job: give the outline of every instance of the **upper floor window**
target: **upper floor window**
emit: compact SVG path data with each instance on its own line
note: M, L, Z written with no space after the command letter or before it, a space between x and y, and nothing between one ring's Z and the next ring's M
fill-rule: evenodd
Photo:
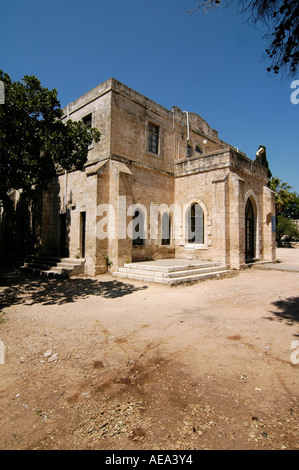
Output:
M159 127L152 123L149 123L148 126L148 151L152 153L159 154Z
M92 128L92 115L91 113L83 117L82 121L85 128L90 129ZM94 144L92 143L88 146L88 150L90 150L92 149Z
M188 144L187 147L187 156L188 158L192 157L193 151L192 146Z
M85 127L90 129L91 127L92 129L92 114L88 114L90 115L84 116L82 120Z
M196 145L195 150L196 153L201 154L202 154L202 150L200 146L198 145Z

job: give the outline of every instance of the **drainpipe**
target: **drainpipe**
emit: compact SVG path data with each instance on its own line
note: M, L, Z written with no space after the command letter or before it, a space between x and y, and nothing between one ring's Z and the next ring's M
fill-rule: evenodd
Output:
M189 142L190 138L189 122L189 115L188 111L183 111L183 114L184 112L187 116L187 142Z
M173 132L174 132L173 134L174 138L173 142L174 150L174 154L175 160L177 156L176 151L176 140L175 123L175 108L173 105L172 109L173 119Z

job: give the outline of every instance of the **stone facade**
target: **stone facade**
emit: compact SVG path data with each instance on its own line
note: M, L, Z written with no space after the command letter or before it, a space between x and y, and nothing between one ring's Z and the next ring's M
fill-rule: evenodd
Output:
M67 106L64 111L65 119L84 120L101 131L101 141L90 146L88 160L84 172L73 171L56 176L43 198L41 254L61 255L85 258L85 271L89 276L106 272L107 259L115 269L127 262L167 258L186 258L221 262L232 268L239 268L246 263L246 243L252 242L251 258L268 261L275 260L275 234L272 230L272 218L275 214L274 194L267 187L267 170L249 158L237 149L219 139L218 134L197 114L184 112L176 107L168 110L115 80L110 79ZM193 220L193 230L200 223L201 240L190 240L191 208L200 209L200 217ZM137 220L137 229L142 235L136 244L130 235ZM246 219L245 214L250 199L251 217ZM165 237L165 220L170 233Z

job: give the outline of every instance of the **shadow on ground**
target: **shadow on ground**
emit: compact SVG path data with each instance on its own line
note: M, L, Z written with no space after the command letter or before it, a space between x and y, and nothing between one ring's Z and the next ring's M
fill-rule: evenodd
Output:
M299 322L299 297L293 297L282 300L276 301L272 303L277 309L270 312L276 317L268 317L267 319L271 320L278 319L278 321L286 321L288 325L293 325ZM294 335L299 337L299 335Z
M146 286L137 287L133 285L115 280L102 281L97 279L83 278L59 279L50 279L21 273L17 270L13 271L0 270L0 310L10 306L25 303L28 305L39 303L43 305L48 305L70 303L91 296L97 296L112 299L122 297L147 288Z

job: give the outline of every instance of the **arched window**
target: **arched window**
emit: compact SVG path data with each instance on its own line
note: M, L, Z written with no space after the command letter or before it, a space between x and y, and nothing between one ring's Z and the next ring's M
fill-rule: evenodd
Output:
M144 232L144 217L142 212L140 209L136 209L133 216L133 237L132 235L133 245L137 246L144 245L144 237L145 239Z
M165 212L162 216L161 223L161 244L164 245L170 245L171 235L171 218L169 213Z
M195 150L196 153L198 154L202 154L203 153L201 148L200 145L196 145Z
M197 203L193 203L189 209L187 217L188 231L188 243L204 244L204 215L202 207Z

